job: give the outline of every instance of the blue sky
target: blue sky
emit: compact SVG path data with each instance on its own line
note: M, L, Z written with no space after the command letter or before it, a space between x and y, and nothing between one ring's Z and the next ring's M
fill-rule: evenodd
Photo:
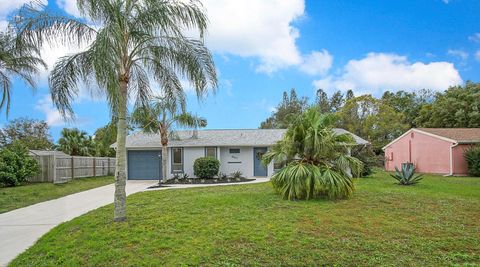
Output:
M412 91L424 88L439 90L471 80L476 82L480 80L480 25L478 17L480 1L455 0L339 1L265 0L261 1L205 0L204 4L211 22L208 36L206 40L208 46L213 52L219 75L220 85L216 94L210 94L202 103L198 101L187 84L186 89L189 96L189 110L207 118L209 128L257 128L262 120L268 117L280 99L283 91L296 87L298 94L314 98L315 88L324 88L330 93L335 90L353 89L356 94L369 93L378 96L385 90L405 90ZM56 140L62 127L78 127L92 134L95 129L107 123L109 119L108 107L102 99L92 99L85 90L74 104L77 120L72 123L64 122L51 104L45 73L38 77L39 86L34 93L20 81L14 81L11 111L7 120L3 111L0 117L0 124L5 125L10 118L27 117L46 120L50 124L52 135ZM48 0L49 8L75 16L79 16L74 0ZM26 0L12 1L0 1L0 27L5 24L5 20ZM43 55L51 67L59 56L75 51L64 47L44 48Z

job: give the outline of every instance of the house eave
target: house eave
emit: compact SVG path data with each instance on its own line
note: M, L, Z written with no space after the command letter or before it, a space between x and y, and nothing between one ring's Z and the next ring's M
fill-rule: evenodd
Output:
M480 141L458 141L460 142L456 142L459 144L480 144Z
M452 139L438 135L434 134L424 131L420 130L416 128L412 128L406 132L386 145L383 147L382 148L383 151L388 147L395 143L402 138L412 132L416 132L427 135L428 136L434 137L438 139L452 143L458 143L460 144L462 142L457 142L457 140Z
M187 148L192 147L190 148L215 147L269 147L275 145L273 144L237 144L233 145L225 144L218 145L220 144L212 144L192 145L177 145L173 144L167 146L168 148L175 147L183 147ZM126 149L160 149L163 147L160 145L156 146L127 146Z

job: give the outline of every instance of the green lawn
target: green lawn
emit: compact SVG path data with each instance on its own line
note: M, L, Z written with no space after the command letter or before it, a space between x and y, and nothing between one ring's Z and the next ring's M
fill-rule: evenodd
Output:
M357 192L351 199L339 201L285 201L275 195L269 183L259 184L144 192L128 196L128 222L112 224L113 205L109 205L56 227L14 261L12 266L84 266L165 266L188 265L221 266L252 265L334 265L349 266L362 265L419 266L480 265L480 178L469 178L426 176L419 186L398 186L382 171L370 177L357 180Z
M113 183L114 182L114 178L110 176L106 177L84 178L75 179L67 183L58 185L51 183L32 183L20 186L14 187L0 188L0 213L6 212L12 210L48 200L54 199L82 191Z

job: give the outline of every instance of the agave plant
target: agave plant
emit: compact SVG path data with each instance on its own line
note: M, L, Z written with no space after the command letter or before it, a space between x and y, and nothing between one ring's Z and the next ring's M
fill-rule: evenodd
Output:
M315 108L310 108L297 118L295 122L289 127L283 139L273 146L271 150L262 157L262 162L266 165L273 161L277 163L286 164L286 166L272 176L271 182L276 190L283 198L291 200L327 197L331 199L349 197L354 191L353 176L358 176L362 169L361 161L349 155L350 148L356 144L351 134L338 134L334 132L333 127L336 121L335 115L329 114L320 114Z
M406 164L402 164L402 165L401 171L396 167L395 166L396 172L395 174L390 174L390 176L397 180L399 185L412 185L416 184L421 180L423 175L415 175L415 168L413 164L412 163L408 163Z

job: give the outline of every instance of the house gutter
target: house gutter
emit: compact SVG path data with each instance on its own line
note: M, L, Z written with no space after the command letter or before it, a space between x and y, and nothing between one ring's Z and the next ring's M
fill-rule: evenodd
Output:
M453 176L453 148L459 145L459 143L458 142L454 142L450 147L450 172L448 176Z

